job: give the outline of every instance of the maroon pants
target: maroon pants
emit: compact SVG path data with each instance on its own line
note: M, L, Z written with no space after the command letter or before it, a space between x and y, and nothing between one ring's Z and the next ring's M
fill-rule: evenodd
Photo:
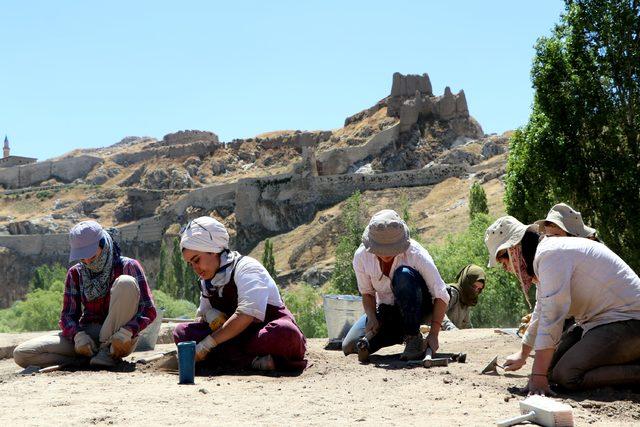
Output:
M249 368L252 360L257 356L273 355L277 370L303 370L308 362L304 358L306 347L306 339L296 324L292 315L286 307L275 307L268 304L264 322L252 324L237 336L215 347L209 354L205 362L214 365L222 366L226 365L238 368ZM199 342L212 333L207 323L202 322L198 323L184 323L177 325L173 332L174 342L194 341Z

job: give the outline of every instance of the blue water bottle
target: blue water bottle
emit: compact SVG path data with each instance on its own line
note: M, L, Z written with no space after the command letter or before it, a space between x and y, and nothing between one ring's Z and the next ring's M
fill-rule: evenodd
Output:
M178 350L179 378L179 384L194 384L195 370L195 355L196 341L187 341L185 342L181 342L177 344Z

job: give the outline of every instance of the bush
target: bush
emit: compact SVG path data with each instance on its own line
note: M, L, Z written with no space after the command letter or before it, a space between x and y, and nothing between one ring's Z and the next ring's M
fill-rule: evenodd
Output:
M469 206L469 210L471 220L474 216L479 213L488 214L489 212L487 202L486 194L482 186L478 182L474 182L470 189Z
M57 286L56 282L60 282L64 284L66 277L67 271L61 264L57 263L52 266L47 265L43 265L35 269L34 275L29 283L29 289L30 291L38 289L47 290L53 286Z
M193 318L195 315L197 307L192 302L185 300L173 298L161 290L155 290L153 293L154 300L157 307L164 310L163 316L170 318Z
M64 283L59 281L54 281L48 289L37 289L27 294L25 300L15 302L11 308L0 310L0 331L9 332L43 331L57 329L62 306L64 287Z
M486 267L489 255L484 243L484 233L493 220L486 214L476 214L465 232L455 236L449 235L445 244L431 247L429 250L443 279L447 283L455 283L456 275L464 266L473 263L483 267L486 273L486 286L480 296L478 305L472 309L471 318L475 327L500 327L517 326L521 317L530 311L529 310L517 280L514 276L500 268L490 268ZM530 296L531 302L535 299Z
M277 278L276 277L275 260L273 253L273 244L269 238L265 240L264 250L262 258L262 263L265 268L273 279Z
M296 322L304 334L308 338L314 338L327 337L327 328L322 305L322 297L319 291L307 284L301 284L282 291L285 304L295 317Z

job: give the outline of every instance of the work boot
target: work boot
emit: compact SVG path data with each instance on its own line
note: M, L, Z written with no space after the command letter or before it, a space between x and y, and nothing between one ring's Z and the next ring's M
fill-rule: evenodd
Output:
M251 364L252 369L260 371L275 371L276 368L274 359L273 359L272 355L267 355L265 356L256 356L253 360Z
M413 336L408 336L405 341L405 348L403 352L400 357L400 359L405 361L414 360L418 360L422 359L425 355L426 348L425 345L425 341L420 333Z
M104 368L108 369L116 366L119 360L112 357L109 350L109 346L103 346L95 356L91 358L90 362L90 366L100 368Z
M358 361L363 364L369 363L369 358L370 354L369 345L367 338L363 337L356 343L357 352L358 356Z

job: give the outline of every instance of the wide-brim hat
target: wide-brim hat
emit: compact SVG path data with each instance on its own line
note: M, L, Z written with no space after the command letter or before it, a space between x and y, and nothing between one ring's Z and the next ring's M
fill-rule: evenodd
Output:
M376 255L383 256L394 256L404 252L410 247L410 236L408 227L406 224L395 211L387 209L378 212L374 214L364 231L362 238L362 243L367 251Z
M104 231L100 224L95 221L82 221L74 226L69 233L70 253L69 258L69 262L77 261L82 259L91 258L97 253L100 241L104 236Z
M544 226L545 222L550 222L556 225L566 232L574 236L581 237L588 237L596 233L595 229L585 225L582 218L581 213L564 203L560 203L553 206L549 211L546 218L535 222L539 227Z
M516 245L521 241L526 231L537 231L537 224L525 225L512 216L505 216L498 219L488 227L485 233L484 241L489 253L489 258L488 267L494 267L498 264L497 260L497 256L500 251L507 249Z

